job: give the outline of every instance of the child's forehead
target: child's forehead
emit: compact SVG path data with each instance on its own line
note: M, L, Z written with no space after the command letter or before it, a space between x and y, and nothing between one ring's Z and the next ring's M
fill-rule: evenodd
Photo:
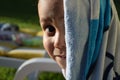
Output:
M47 3L48 7L50 5L55 5L53 6L58 5L63 5L63 0L39 0L39 3L41 3L41 5L46 5Z
M38 5L39 10L40 10L44 11L42 10L46 11L44 10L49 11L54 11L52 12L57 13L63 10L63 4L62 0L39 0L39 5L38 3L39 7Z
M41 17L39 18L43 20L44 17L44 19L48 18L46 19L51 18L59 18L64 16L63 6L62 1L63 0L40 0L39 5L38 3L38 8L39 14ZM55 2L54 3L54 1L55 1ZM60 1L61 1L61 2L60 3Z

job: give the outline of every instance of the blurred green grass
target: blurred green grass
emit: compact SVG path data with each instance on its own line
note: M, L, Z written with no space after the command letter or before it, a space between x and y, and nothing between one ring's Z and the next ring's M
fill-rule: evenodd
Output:
M16 69L4 67L0 67L0 80L13 80L14 74L15 76Z
M65 80L62 74L61 73L49 72L41 72L38 77L38 80ZM14 78L14 74L15 76L16 69L12 68L4 67L0 67L0 80L13 80ZM27 80L26 78L25 80Z

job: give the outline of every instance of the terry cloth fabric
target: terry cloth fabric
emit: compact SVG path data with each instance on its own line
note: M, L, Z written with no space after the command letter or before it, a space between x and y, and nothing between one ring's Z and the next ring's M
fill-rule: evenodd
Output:
M66 76L66 80L120 80L120 26L118 17L117 13L113 0L68 0L64 0L64 5L65 19L64 17L65 23L65 32L67 52L67 61Z

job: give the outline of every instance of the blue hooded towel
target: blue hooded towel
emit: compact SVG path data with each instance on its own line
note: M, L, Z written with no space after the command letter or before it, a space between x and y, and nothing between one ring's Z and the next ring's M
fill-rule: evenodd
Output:
M67 61L66 76L66 80L120 80L120 26L118 17L116 9L114 5L113 0L64 0L64 5L65 19L64 17L65 23L65 27L67 54Z

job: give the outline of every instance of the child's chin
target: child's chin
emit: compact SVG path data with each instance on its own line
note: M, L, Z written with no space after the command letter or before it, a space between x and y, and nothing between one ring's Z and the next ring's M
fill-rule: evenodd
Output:
M57 62L60 67L60 68L65 69L66 69L66 63L65 62L61 63L62 62Z
M60 67L60 68L65 69L66 67L66 59L61 59L60 57L56 57L55 59L57 63Z

